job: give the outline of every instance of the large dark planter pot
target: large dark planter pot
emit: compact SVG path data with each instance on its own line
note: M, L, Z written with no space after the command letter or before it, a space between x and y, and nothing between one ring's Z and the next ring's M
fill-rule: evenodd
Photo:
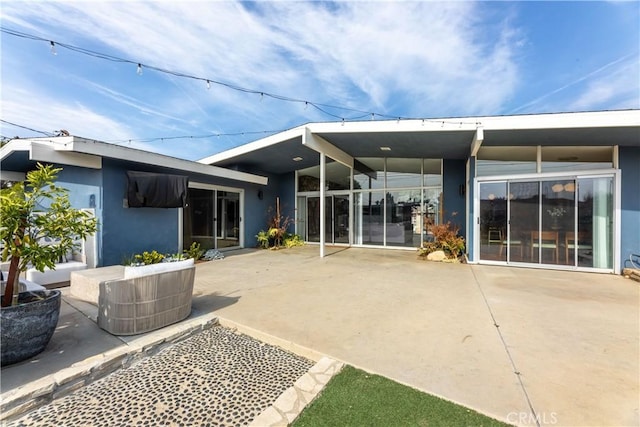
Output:
M42 291L23 292L19 294L18 305L2 308L0 314L0 327L1 365L3 366L23 361L40 353L45 349L57 326L61 303L61 292L57 290L40 290ZM29 301L34 294L44 298L39 300Z

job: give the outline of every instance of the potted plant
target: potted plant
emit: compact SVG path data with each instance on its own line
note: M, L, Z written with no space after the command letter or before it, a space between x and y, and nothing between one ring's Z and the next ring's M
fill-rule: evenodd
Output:
M1 364L5 365L24 360L43 351L55 330L60 310L60 291L54 290L19 292L19 275L32 266L42 272L46 268L55 269L55 263L73 249L77 238L83 239L97 230L97 220L88 213L71 207L67 190L54 184L60 169L38 163L36 170L28 172L24 183L19 182L0 190L0 239L2 243L1 261L9 261L9 269L5 288L1 303Z

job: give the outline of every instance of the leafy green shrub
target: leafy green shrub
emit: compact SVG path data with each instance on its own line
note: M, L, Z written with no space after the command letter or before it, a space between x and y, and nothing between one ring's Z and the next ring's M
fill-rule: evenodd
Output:
M256 236L255 236L258 242L258 245L264 249L268 249L270 245L270 240L268 231L260 230Z
M203 255L205 251L201 249L201 245L197 242L193 242L189 248L189 249L184 250L184 255L186 259L193 258L194 260L195 261L200 259Z
M302 238L297 234L293 234L287 233L284 237L283 241L283 245L287 248L290 248L296 246L300 246L304 245L304 242Z
M162 262L165 257L166 256L160 253L155 250L151 252L145 251L141 254L134 255L135 262L140 263L144 265L156 264Z

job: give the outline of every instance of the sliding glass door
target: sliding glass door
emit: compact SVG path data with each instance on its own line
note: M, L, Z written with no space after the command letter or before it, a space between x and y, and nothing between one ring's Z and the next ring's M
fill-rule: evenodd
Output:
M507 261L507 252L505 248L507 243L507 182L489 182L480 184L479 217L480 255L481 260L500 261Z
M188 203L183 212L183 245L186 250L194 242L198 242L203 250L212 249L237 248L242 246L241 210L242 192L238 191L221 190L212 188L188 188Z
M216 208L217 212L216 219L216 247L219 249L233 247L238 247L240 243L240 195L238 192L226 191L219 191L218 189Z
M513 180L480 182L479 187L479 198L478 227L480 260L509 263L526 263L612 270L614 257L614 176L600 177L550 178L534 180Z
M350 240L349 231L349 194L335 194L325 197L325 242L328 244L349 244ZM298 205L303 207L299 212L304 212L304 216L299 213L297 221L299 229L305 231L304 239L309 242L320 242L320 197L314 196L298 197Z
M614 182L613 177L600 177L577 179L577 221L576 234L565 239L566 257L574 264L580 267L591 267L601 269L613 269L614 224L612 212L614 208Z

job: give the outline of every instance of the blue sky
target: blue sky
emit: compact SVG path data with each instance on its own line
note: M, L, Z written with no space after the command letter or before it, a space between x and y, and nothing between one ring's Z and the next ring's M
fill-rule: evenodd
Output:
M5 123L12 123L48 133L64 129L75 135L129 146L187 159L198 159L304 123L357 118L381 120L390 117L434 118L640 108L640 2L261 2L161 1L101 2L2 1L0 7L2 29L40 37L42 42L1 32L1 136L33 137L43 135ZM50 52L50 40L133 61L133 64L108 61L56 46L56 56ZM232 89L231 86L342 108L322 107L330 115L302 102L289 102ZM195 80L155 71L144 66L148 65L205 79ZM143 64L142 76L136 73L137 63ZM227 85L211 84L207 90L206 79ZM205 138L174 138L211 135Z

